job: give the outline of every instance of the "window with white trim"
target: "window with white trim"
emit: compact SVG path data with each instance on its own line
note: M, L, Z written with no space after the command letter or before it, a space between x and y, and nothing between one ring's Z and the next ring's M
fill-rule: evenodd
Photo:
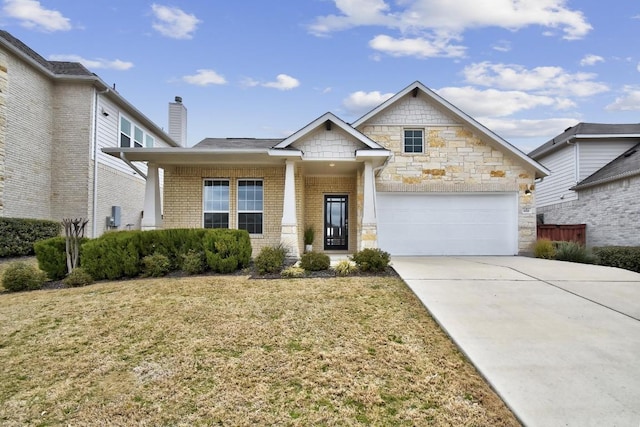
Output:
M229 228L229 180L207 179L204 180L203 209L203 224L204 228Z
M124 116L120 115L120 142L119 140L120 147L132 147L136 148L147 147L154 147L154 138L133 122Z
M238 229L246 230L251 234L263 234L263 181L252 179L238 180Z
M403 147L405 153L422 153L424 144L423 131L422 129L404 129L404 142Z

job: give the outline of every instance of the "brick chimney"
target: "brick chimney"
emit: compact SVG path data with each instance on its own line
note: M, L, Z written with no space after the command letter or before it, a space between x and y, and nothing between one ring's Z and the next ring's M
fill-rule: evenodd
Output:
M169 109L168 132L169 136L181 146L186 148L187 144L187 110L182 103L182 98L179 96L175 96L175 102L169 102Z

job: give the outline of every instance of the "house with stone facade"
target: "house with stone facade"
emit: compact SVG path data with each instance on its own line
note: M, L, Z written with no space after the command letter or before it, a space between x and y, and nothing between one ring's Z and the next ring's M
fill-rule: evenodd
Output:
M208 138L191 148L103 148L106 154L131 162L147 162L149 170L164 169L164 217L156 216L156 227L175 228L221 227L247 230L250 234L255 255L261 247L283 243L295 257L303 251L303 231L311 226L315 231L314 250L329 253L351 253L366 248L378 247L395 255L513 255L529 251L536 238L534 181L547 175L547 169L483 126L419 82L414 82L350 125L331 113L325 113L285 139ZM160 213L159 193L152 180L147 180L147 192L154 200L144 202Z
M0 31L0 217L47 219L58 221L68 217L89 219L88 234L95 237L110 229L140 228L144 223L143 215L145 195L146 164L142 163L129 165L102 152L104 147L178 147L179 137L171 137L127 101L124 97L79 63L47 60L6 31ZM176 108L184 108L179 102Z
M640 152L640 124L617 124L579 123L553 138L528 154L550 170L550 175L536 186L536 202L539 221L548 224L586 224L586 246L598 246L619 245L640 246Z

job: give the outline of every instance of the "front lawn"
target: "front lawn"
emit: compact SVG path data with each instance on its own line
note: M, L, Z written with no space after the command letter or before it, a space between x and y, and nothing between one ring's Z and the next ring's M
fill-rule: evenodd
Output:
M366 277L276 280L251 280L241 276L208 276L136 280L98 284L82 288L0 294L0 424L9 426L36 425L218 425L241 426L272 425L430 425L508 426L519 425L511 413L438 327L401 280L391 277Z

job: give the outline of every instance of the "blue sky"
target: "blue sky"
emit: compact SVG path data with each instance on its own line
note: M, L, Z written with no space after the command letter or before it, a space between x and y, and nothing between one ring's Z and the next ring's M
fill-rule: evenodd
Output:
M330 110L349 123L417 79L526 153L577 122L638 123L640 114L640 3L626 0L254 0L221 1L63 0L0 0L0 25L49 60L75 60L87 66L157 124L166 128L168 103L179 94L188 110L188 139L191 146L206 137L284 137Z

